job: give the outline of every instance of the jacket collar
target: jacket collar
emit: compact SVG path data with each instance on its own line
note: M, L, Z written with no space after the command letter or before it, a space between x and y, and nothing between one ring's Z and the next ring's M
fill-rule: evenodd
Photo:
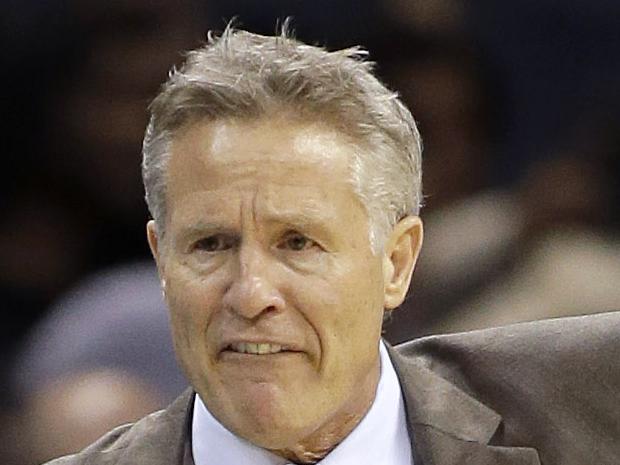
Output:
M540 465L538 454L534 449L526 447L503 447L490 444L492 438L503 422L500 415L430 369L425 365L420 357L402 355L397 349L387 345L389 353L399 378L405 401L410 436L415 465L460 465L464 463L479 465Z

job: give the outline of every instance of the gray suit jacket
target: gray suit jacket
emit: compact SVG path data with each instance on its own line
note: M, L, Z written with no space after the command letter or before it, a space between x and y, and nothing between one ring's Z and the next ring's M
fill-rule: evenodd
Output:
M423 338L389 349L405 398L410 436L416 465L590 465L620 465L620 311L598 315L550 320L453 335ZM189 440L193 393L190 389L166 409L148 416L134 424L117 428L80 453L49 463L56 465L193 465Z

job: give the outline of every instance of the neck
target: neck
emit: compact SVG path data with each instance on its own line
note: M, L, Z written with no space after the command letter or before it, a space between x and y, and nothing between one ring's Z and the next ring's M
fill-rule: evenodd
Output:
M354 392L350 401L332 417L315 431L297 444L290 448L270 450L274 453L283 457L292 462L299 464L315 464L326 456L351 433L367 413L374 401L379 380L380 368L379 363L363 383L363 390Z

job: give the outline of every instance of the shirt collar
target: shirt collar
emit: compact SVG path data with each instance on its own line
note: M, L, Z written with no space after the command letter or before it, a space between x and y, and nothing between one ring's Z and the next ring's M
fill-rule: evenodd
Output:
M404 404L397 376L384 344L380 342L380 351L381 373L374 401L364 418L348 436L318 464L323 465L338 465L351 463L364 464L408 465L412 463L412 456L406 421ZM194 401L192 427L192 449L195 465L219 465L223 463L233 463L237 465L287 465L288 461L237 436L230 432L213 417L197 394Z

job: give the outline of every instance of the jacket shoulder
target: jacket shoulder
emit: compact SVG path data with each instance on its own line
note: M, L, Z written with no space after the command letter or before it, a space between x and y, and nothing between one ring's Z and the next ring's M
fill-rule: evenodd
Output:
M620 311L586 316L553 319L457 334L425 337L399 346L395 349L403 366L423 366L500 415L503 423L492 440L497 444L535 446L546 457L563 458L556 463L575 463L577 457L597 456L592 450L606 458L618 452L617 439L620 433Z
M139 428L139 422L122 425L110 431L93 443L81 451L77 453L52 460L44 465L84 465L88 463L92 463L92 457L102 454L107 456L105 463L115 463L113 459L115 453L126 448L131 441L129 438L133 435L133 428ZM155 415L159 415L159 411L144 418L140 421L144 421Z
M177 459L181 457L184 452L184 440L187 435L187 425L189 413L193 398L193 391L189 390L178 398L166 409L151 414L134 423L120 426L107 433L98 440L78 453L53 460L45 465L126 465L138 463L161 464L180 463Z
M510 369L525 365L542 365L555 366L559 369L571 371L576 368L585 367L590 369L603 368L617 371L620 367L615 361L620 353L620 311L583 316L551 319L461 333L425 337L402 344L396 347L397 352L405 357L421 358L427 366L436 366L446 362L453 365L455 361L474 362L492 365L499 364L498 368ZM504 365L507 360L511 362L508 366Z

